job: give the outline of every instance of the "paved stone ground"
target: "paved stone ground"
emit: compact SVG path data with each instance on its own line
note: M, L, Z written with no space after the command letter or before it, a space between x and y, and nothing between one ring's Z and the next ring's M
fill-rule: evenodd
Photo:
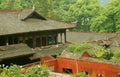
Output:
M68 74L64 74L60 73L50 72L50 76L48 77L72 77Z

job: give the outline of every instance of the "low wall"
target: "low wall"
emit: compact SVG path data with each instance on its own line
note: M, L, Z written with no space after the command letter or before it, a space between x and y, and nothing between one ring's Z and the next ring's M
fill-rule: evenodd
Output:
M82 60L78 60L67 58L59 57L55 60L44 61L44 64L47 64L49 66L54 66L55 69L53 70L56 72L62 73L65 71L62 69L66 68L64 69L68 69L72 70L72 74L80 73L81 72L85 72L90 75L92 76L90 77L120 77L120 66L116 65L102 63L94 62L86 61Z

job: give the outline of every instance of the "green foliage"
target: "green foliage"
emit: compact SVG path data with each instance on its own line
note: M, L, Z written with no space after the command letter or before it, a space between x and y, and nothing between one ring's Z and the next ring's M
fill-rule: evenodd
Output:
M22 73L22 69L16 65L13 65L9 67L4 67L0 68L0 77L49 77L49 72L47 71L47 67L45 65L39 66L41 67L34 66L30 67L26 72L25 74Z
M100 32L120 32L120 5L119 0L111 0L108 5L107 5L105 9L103 9L103 12L102 10L101 15L97 16L92 20L91 27L91 31Z
M107 49L103 47L97 47L97 49L96 47L94 51L95 57L99 58L103 58L108 60L111 59L112 55L113 57L113 53L109 50L111 49Z
M113 57L113 53L108 49L104 52L103 57L104 59L109 60Z
M92 47L92 44L88 43L84 43L82 44L70 44L67 48L67 50L75 53L80 53L84 51L86 51Z
M70 6L74 4L76 1L77 0L60 0L59 3L57 2L53 5L56 6L53 10L52 17L52 18L63 21L69 22L73 21L74 17L71 16L72 11L69 11Z
M99 15L100 12L102 8L97 0L77 0L76 3L75 3L70 7L70 11L72 11L72 15L71 16L75 17L74 20L77 21L77 25L76 29L78 29L75 31L79 30L77 31L82 31L87 32L85 31L90 31L91 21L95 16Z
M96 57L99 58L103 57L105 50L103 47L99 47L95 48L95 51L94 52Z
M103 15L99 15L101 16L98 16L91 21L91 28L90 26L91 31L96 32L106 32L107 31L105 27L107 26L103 26L106 24L107 17Z
M114 54L112 58L114 60L119 60L120 58L120 49L116 49L113 54Z
M28 70L25 74L25 76L30 77L48 77L49 75L47 68L44 64L43 66L38 67L34 66L28 69Z
M80 45L76 44L71 44L67 46L67 50L72 52L76 51L74 50Z
M84 72L83 73L79 73L72 76L70 77L91 77Z
M23 77L23 75L21 69L16 65L12 65L14 66L7 67L3 67L3 70L1 67L2 71L0 75L0 77Z
M79 53L79 54L85 51L87 52L92 56L94 56L98 58L103 58L107 60L110 60L113 56L113 54L110 49L103 47L99 46L93 47L94 46L90 43L84 43L82 44L71 44L67 46L67 50L74 53ZM114 52L114 54L115 54L115 53ZM117 54L117 56L118 56L118 55ZM119 56L120 56L120 55L119 54Z
M32 0L1 0L0 5L0 9L16 9L29 8L32 6L33 6Z

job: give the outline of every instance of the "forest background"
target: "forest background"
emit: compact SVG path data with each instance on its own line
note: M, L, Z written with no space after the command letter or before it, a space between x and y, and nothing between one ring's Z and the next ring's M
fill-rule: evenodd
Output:
M72 31L89 32L120 32L120 4L119 0L0 0L0 10L12 9L16 9L31 8L34 6L35 6L36 11L47 18L58 20L60 21L71 22L77 23L77 26Z

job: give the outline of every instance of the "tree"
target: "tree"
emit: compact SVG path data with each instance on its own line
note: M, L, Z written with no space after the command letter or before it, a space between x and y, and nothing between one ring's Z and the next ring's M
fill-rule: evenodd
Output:
M7 3L8 5L9 0L1 0L0 3L0 9L6 9L7 7Z
M101 15L96 17L97 18L94 18L91 24L92 26L91 27L91 31L100 32L120 32L120 5L119 0L111 0L109 4L107 6L101 13Z
M102 7L97 0L77 0L75 4L73 4L70 8L71 13L72 11L72 15L70 16L73 16L75 21L77 21L77 29L75 30L79 31L83 31L88 32L90 31L90 26L92 25L90 24L92 19L96 16L99 15L100 11L102 8Z
M19 9L26 8L30 8L32 4L32 0L1 0L0 3L0 9Z
M35 5L37 11L43 15L44 16L48 17L49 18L53 16L51 15L55 13L53 13L54 11L56 6L55 5L57 1L55 0L32 0L33 5Z
M73 5L71 4L73 4L77 1L75 0L60 0L59 4L57 1L56 3L58 4L55 5L56 7L54 11L54 16L51 16L58 20L69 22L73 21L72 20L71 13L73 12L68 10L71 8L69 7Z
M99 14L101 15L95 17L91 22L91 26L90 29L92 32L106 32L107 30L105 25L108 18L104 15L103 14Z
M120 5L119 0L111 0L111 1L106 8L105 14L108 18L109 20L110 18L110 22L107 22L111 24L112 32L120 32Z

